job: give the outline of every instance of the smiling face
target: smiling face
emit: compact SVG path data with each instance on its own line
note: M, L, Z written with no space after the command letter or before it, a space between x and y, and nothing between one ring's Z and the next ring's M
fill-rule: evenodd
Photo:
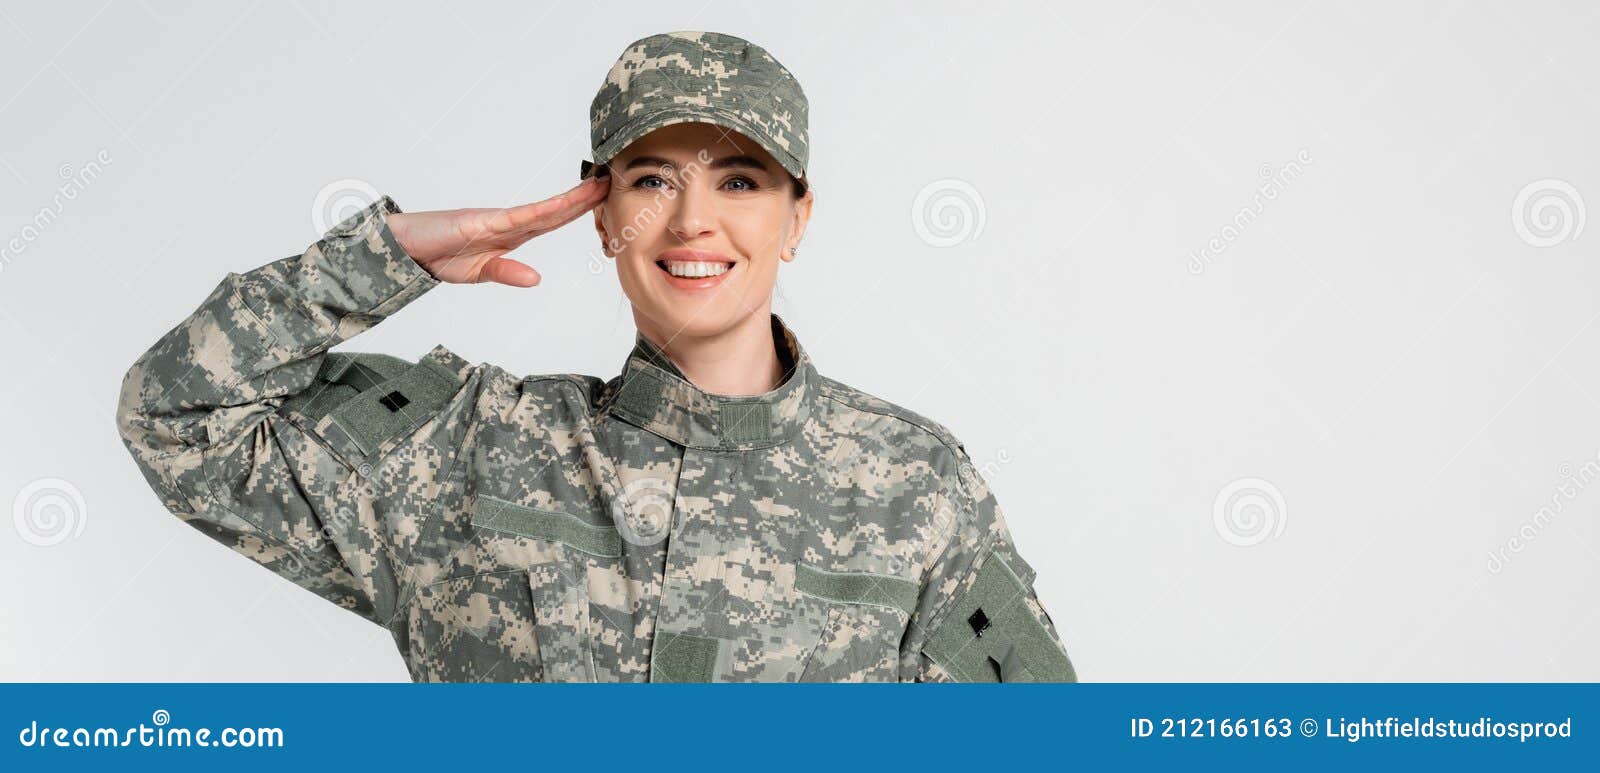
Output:
M743 323L766 325L779 262L793 260L790 250L798 244L811 214L812 192L796 199L789 173L759 145L740 134L710 124L691 122L662 127L635 141L609 162L611 179L609 195L595 211L595 223L606 255L616 259L620 283L633 308L636 324L655 340L715 337Z

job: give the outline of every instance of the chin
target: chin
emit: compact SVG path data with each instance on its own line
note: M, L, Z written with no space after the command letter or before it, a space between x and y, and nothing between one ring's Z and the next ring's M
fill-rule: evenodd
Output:
M760 314L766 305L760 302L751 303L746 296L751 289L744 280L706 293L684 292L660 285L655 266L651 264L648 269L629 277L632 281L625 283L623 288L636 312L669 335L697 338L710 338L726 332L744 322L753 314Z
M695 338L704 338L718 335L737 325L748 313L738 304L720 300L713 300L698 308L691 302L681 302L663 309L655 316L680 335Z
M644 315L662 329L670 331L672 335L690 338L707 338L719 335L737 326L753 313L759 313L759 308L753 311L738 299L733 297L710 298L703 301L657 297L651 299Z

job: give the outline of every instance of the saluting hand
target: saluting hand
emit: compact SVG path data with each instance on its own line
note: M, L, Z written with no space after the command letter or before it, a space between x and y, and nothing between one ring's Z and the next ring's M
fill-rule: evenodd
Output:
M496 282L519 287L529 287L540 283L541 275L529 265L503 257L530 239L556 229L587 213L605 199L609 191L609 177L587 179L568 191L546 200L504 209L478 208L390 214L386 216L391 230L402 248L435 278L448 283Z

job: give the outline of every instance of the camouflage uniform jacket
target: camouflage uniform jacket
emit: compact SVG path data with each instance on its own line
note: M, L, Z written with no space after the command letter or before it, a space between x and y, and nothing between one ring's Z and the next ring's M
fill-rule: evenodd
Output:
M1033 589L1034 571L1017 553L995 500L957 439L933 421L819 375L793 333L773 314L775 340L790 375L767 395L731 398L701 391L641 335L615 379L569 374L522 377L490 365L472 365L440 346L413 363L384 355L329 353L330 348L381 321L438 283L398 246L384 216L400 209L387 196L331 229L303 253L225 278L197 310L140 357L123 380L117 420L125 444L167 508L190 525L300 586L389 629L415 681L1076 681L1066 650Z

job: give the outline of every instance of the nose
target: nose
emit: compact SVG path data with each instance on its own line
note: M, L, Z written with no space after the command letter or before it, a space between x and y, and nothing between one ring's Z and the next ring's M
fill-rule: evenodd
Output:
M688 242L714 233L716 220L715 202L711 192L699 190L699 185L691 184L685 186L675 198L675 205L668 220L669 228L678 239Z

